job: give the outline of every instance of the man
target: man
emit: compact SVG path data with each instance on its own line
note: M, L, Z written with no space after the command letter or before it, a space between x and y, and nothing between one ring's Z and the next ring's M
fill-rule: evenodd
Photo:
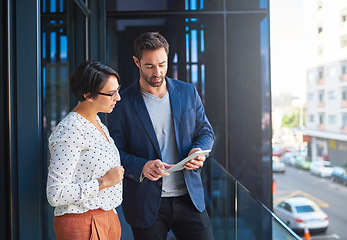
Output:
M168 65L168 58L169 46L165 38L157 32L146 32L139 36L134 43L135 56L132 58L139 69L140 80L121 93L122 100L117 105L109 120L109 130L120 152L122 164L125 169L123 210L125 218L132 228L135 240L164 240L171 229L177 239L190 239L209 240L213 238L209 217L206 212L200 170L205 159L203 154L186 163L183 170L170 173L164 171L189 155L199 150L211 150L214 140L214 134L211 126L205 114L201 100L194 85L166 77Z

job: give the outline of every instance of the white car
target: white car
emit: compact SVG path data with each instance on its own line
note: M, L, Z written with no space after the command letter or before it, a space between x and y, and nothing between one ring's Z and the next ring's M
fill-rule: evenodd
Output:
M284 200L278 204L274 205L274 213L289 227L293 230L297 232L301 232L307 227L311 231L321 231L325 232L329 225L329 220L327 214L321 210L321 209L316 203L309 199L305 197L293 197Z
M332 164L328 161L321 160L317 161L312 161L311 165L310 166L310 170L311 174L316 175L322 177L326 177L328 178L332 176L333 168Z
M272 164L273 172L279 172L284 173L285 171L285 165L281 160L280 158L276 156L272 156Z

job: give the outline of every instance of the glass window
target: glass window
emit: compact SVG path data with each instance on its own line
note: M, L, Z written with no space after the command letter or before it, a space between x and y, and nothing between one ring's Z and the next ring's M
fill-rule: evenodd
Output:
M324 78L324 68L319 68L318 71L318 79L320 79Z
M334 115L329 115L328 118L328 123L331 124L335 124L336 122L336 116Z
M44 118L43 123L46 130L47 138L56 125L68 112L68 106L69 96L68 92L67 49L67 16L59 13L66 13L66 3L62 0L58 1L43 1L42 8L42 64L43 96L43 101L45 105L43 109L44 112L43 116Z
M314 122L314 115L309 115L309 120L310 122Z
M268 0L228 0L230 1L226 1L226 6L227 10L232 10L251 9L249 10L258 9L264 9L268 7Z
M127 0L107 0L107 11L112 12L133 11L131 12L142 11L195 11L200 10L198 11L211 10L223 10L223 0L174 0L176 1L168 0L155 0L149 1Z
M347 64L346 63L342 63L340 68L341 70L341 75L343 75L347 73Z
M319 124L324 124L324 113L319 113Z
M42 1L41 9L42 15L41 25L42 57L42 101L43 105L42 109L43 113L43 129L45 142L43 142L46 155L46 161L43 163L44 169L47 169L50 157L47 144L47 140L55 127L60 120L65 117L69 109L68 71L67 61L68 57L67 50L68 46L67 37L67 20L66 1L62 0L46 1ZM45 230L47 235L51 236L49 239L53 238L54 233L53 226L53 208L45 201L45 208L46 226Z
M295 208L298 213L305 213L314 212L314 208L312 206L308 205L304 205L302 206L296 206Z
M347 114L342 114L342 126L345 127L347 126Z
M317 30L318 34L321 34L323 31L323 26L318 26Z
M341 94L342 101L343 100L347 100L347 89L342 89Z
M332 91L328 91L328 99L330 100L334 100L336 97L336 93L333 89Z
M292 212L291 206L287 203L286 202L282 202L280 205L280 207L290 212Z
M319 102L324 102L324 90L322 90L318 92L318 98Z

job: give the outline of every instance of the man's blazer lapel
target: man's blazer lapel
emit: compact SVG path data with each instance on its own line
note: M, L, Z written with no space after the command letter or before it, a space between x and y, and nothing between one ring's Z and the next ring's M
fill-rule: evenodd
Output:
M170 99L171 111L173 122L175 134L177 148L179 152L179 156L181 160L182 158L182 157L180 153L180 149L179 132L179 128L181 113L181 99L179 90L175 83L169 78L166 78L168 86L168 88Z
M139 89L138 83L133 86L132 91L130 95L130 101L135 110L136 115L137 114L138 118L141 122L151 141L157 152L159 157L162 158L160 149L159 145L154 129L153 125L148 112L144 101Z

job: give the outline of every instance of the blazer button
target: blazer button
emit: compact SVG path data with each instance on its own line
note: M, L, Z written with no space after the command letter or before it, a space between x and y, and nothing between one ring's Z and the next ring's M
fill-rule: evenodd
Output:
M129 174L129 178L133 179L134 177L134 175L133 174Z
M162 182L158 182L157 185L161 187L162 186Z

